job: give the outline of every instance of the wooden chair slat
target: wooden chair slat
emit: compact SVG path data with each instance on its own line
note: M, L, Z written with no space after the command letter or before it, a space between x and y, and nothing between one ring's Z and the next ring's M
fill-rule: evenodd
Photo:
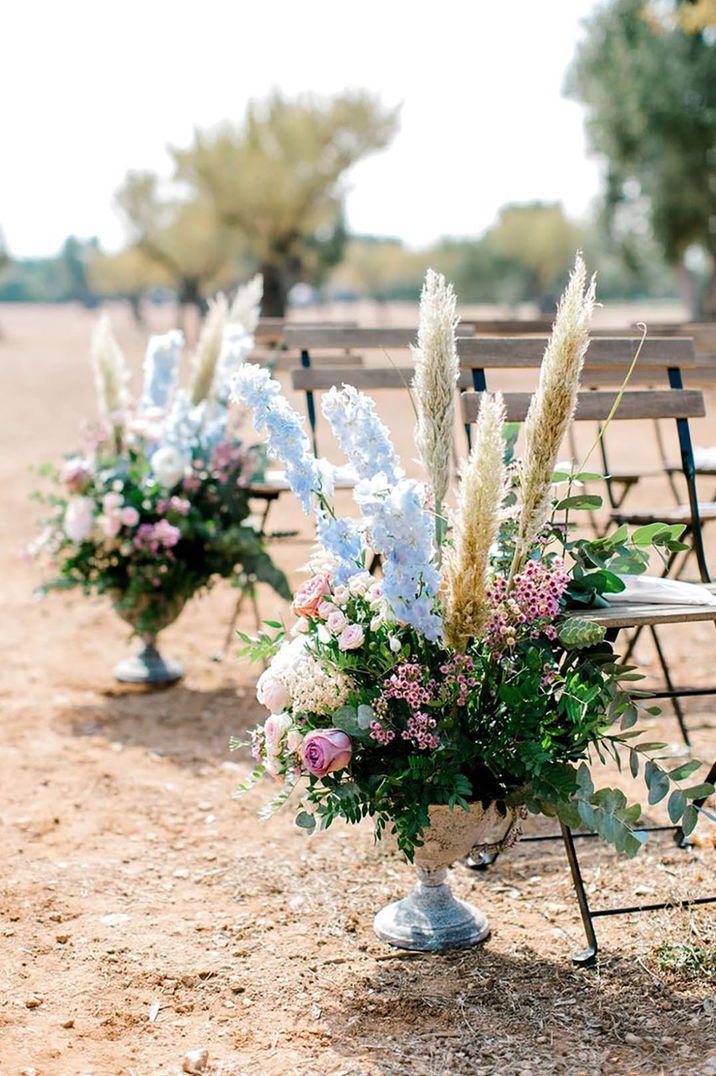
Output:
M698 388L716 386L716 356L713 362L703 362L704 356L699 356L694 366L683 369L683 383L689 387ZM620 369L614 368L584 368L582 379L582 387L587 388L603 386L620 386L629 366L625 366ZM629 379L628 387L639 386L656 386L665 384L667 374L666 369L649 368L643 370L638 364Z
M286 345L301 350L336 348L387 349L406 349L416 340L415 328L343 328L332 326L287 326L285 332ZM458 336L457 347L461 364L467 368L508 368L537 367L541 364L548 337L544 336L467 336ZM654 338L644 340L639 358L639 366L667 367L671 366L688 367L695 363L693 341L689 338L670 337ZM641 337L595 337L591 341L586 360L586 366L623 366L631 362L641 343Z
M458 340L458 352L462 366L468 368L519 368L540 367L547 342L547 337L507 337L501 338L475 337ZM695 365L693 342L690 338L649 338L643 343L637 364L640 368L649 367L663 368L676 367L685 368ZM585 367L625 367L631 363L641 344L641 338L629 337L597 337L591 339L585 360Z
M406 366L396 367L368 367L356 366L334 367L298 367L294 366L291 370L292 387L297 390L308 391L324 391L336 385L349 384L360 390L406 389L411 387L415 368ZM460 371L458 389L468 389L472 387L472 379L469 371Z
M686 418L703 417L705 413L703 394L697 390L670 390L648 390L624 393L614 416L615 420L627 420L651 418ZM577 421L603 421L608 418L618 394L614 392L588 391L579 393L575 417ZM532 393L504 393L508 421L520 422L525 420L532 398ZM477 392L464 392L461 397L463 422L470 423L476 421L481 393Z
M568 615L588 619L609 628L629 628L642 626L703 621L716 621L716 606L712 605L636 604L625 603L613 605L607 608L581 611L573 610ZM716 593L716 587L712 585L707 587L712 593Z
M291 371L292 387L297 390L308 391L325 391L336 385L349 384L358 389L385 389L406 388L411 385L414 372L413 367L382 367L378 368L358 367L294 367Z
M361 368L363 364L363 356L352 352L330 354L321 353L313 359L317 368L322 369L327 368ZM253 356L248 361L257 361L260 365L271 366L276 370L287 371L299 367L301 357L294 352L286 352L278 350L273 352L261 355L257 357Z

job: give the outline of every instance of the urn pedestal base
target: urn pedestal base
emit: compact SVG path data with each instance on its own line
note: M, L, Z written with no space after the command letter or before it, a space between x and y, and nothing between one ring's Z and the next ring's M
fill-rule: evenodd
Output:
M115 666L114 673L116 679L121 682L127 683L152 685L171 684L181 679L183 675L183 668L179 662L163 658L157 649L154 640L146 640L141 650L135 655L120 662Z
M380 940L399 948L422 951L439 951L476 945L486 940L490 932L487 918L483 912L469 904L455 898L445 880L448 872L444 869L433 871L416 867L418 882L407 897L386 906L375 917L374 930Z

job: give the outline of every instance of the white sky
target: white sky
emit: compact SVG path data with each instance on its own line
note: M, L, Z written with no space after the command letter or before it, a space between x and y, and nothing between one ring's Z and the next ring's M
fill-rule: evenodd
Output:
M111 249L123 244L124 230L112 207L112 196L129 167L169 172L166 143L187 144L194 128L241 117L248 98L264 96L274 85L291 94L306 90L327 94L356 86L374 90L387 104L403 103L400 132L388 150L361 163L352 173L348 207L349 226L355 231L397 235L416 246L444 235L475 235L489 225L503 202L537 199L562 200L570 214L583 215L599 190L599 168L586 154L581 108L562 96L563 79L580 35L580 21L595 5L595 0L249 0L24 0L6 5L0 39L0 225L16 256L55 252L68 234L97 235Z

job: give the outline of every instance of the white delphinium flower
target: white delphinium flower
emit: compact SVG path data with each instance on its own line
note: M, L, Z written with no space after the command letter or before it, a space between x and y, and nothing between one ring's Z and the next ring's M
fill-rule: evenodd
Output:
M507 486L503 429L505 410L501 394L487 394L482 395L471 453L462 470L457 510L454 521L454 543L446 555L447 590L445 596L444 619L446 642L457 650L464 651L470 640L480 636L489 619L486 592L490 548L497 538Z
M151 336L147 348L143 365L144 375L144 383L142 396L140 400L140 410L145 411L155 408L165 410L169 403L177 378L182 349L184 344L184 334L178 330L172 330L164 334Z
M428 269L421 296L417 345L411 348L415 366L414 387L417 411L416 442L434 495L435 511L439 515L450 484L450 471L454 440L455 406L455 392L459 374L459 364L454 333L457 325L455 292L444 276Z
M128 407L130 400L128 386L130 375L123 353L118 344L112 330L109 314L105 314L100 317L94 332L92 343L92 359L99 409L101 417L116 427L122 425L122 418Z
M191 388L191 399L194 404L198 404L209 397L214 383L216 368L221 350L224 330L228 314L228 304L224 293L219 293L209 304L209 308L203 322L193 362L193 374Z
M533 397L525 423L525 446L520 466L520 507L515 557L512 565L511 578L519 570L549 517L552 499L552 477L560 448L574 412L581 373L589 341L589 332L595 300L596 276L587 285L586 266L579 252L569 282L560 300L556 318L541 367L538 387Z
M241 326L248 333L253 335L258 325L260 314L261 301L263 297L263 274L257 273L252 279L238 288L234 299L229 310L228 319L229 324Z

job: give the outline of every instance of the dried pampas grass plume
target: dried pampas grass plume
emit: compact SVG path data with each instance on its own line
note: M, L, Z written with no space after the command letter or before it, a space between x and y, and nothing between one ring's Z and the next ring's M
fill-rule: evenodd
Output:
M260 316L261 301L263 297L263 277L261 273L257 273L251 280L239 287L230 308L228 316L228 323L232 325L238 324L248 333L253 334L257 328Z
M511 579L521 567L550 515L552 477L562 442L574 413L582 368L589 342L589 332L595 300L596 276L587 285L586 266L579 252L569 282L560 300L556 317L540 371L539 382L525 421L525 447L520 467L520 507L515 556L512 567Z
M109 315L104 313L98 321L93 336L91 353L99 410L102 418L116 426L121 424L122 414L127 408L130 402L128 385L130 376L124 355L117 342L113 332Z
M219 293L209 304L209 308L203 322L193 362L193 374L191 388L192 404L197 405L209 397L213 386L217 362L221 351L224 329L227 323L228 311L227 299L223 293Z
M471 639L482 636L490 616L486 595L489 552L498 535L507 485L503 430L505 411L502 395L484 393L481 398L471 454L462 469L457 512L454 521L454 545L446 553L446 577L447 585L444 616L445 636L448 645L464 653Z
M417 412L416 442L434 494L435 511L439 515L450 484L450 470L454 439L455 403L455 389L459 373L459 365L455 341L456 319L456 298L453 288L442 275L428 269L421 296L417 345L412 347L415 370L413 386L415 392Z

